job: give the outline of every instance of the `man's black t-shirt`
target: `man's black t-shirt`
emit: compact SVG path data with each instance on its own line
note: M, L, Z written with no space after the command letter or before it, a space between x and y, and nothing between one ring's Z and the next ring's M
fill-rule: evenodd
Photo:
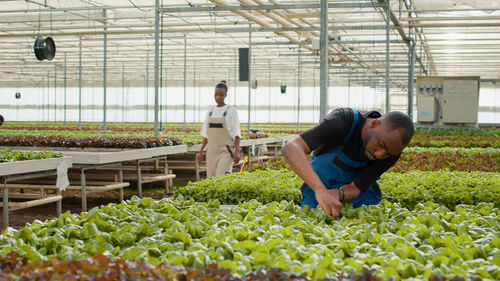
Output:
M338 146L344 145L344 153L350 158L355 161L362 162L369 160L363 152L363 141L361 137L362 128L368 118L378 118L382 115L376 111L372 111L359 115L358 122L348 142L344 144L344 140L348 133L353 121L353 111L349 108L338 108L329 113L318 126L304 132L300 135L312 151L317 155L327 152ZM370 160L366 166L361 171L354 181L356 185L362 192L366 192L369 188L379 177L383 173L396 163L401 154L380 160Z

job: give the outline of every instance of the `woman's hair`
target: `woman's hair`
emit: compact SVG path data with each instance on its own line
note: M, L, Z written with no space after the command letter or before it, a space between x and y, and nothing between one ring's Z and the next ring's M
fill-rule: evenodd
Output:
M227 82L224 80L223 80L216 85L216 89L219 88L225 89L226 95L228 91L227 83L226 85Z

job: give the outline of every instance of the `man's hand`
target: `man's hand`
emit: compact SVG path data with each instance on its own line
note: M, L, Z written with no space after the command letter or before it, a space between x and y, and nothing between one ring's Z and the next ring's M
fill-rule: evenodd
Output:
M200 163L203 161L203 154L202 152L198 152L196 155L196 160L199 164Z
M328 190L323 188L320 192L315 192L316 200L317 200L319 204L327 214L332 216L334 219L338 219L340 211L341 206L341 202L339 201L338 194L338 190L336 189L332 189Z
M359 196L361 192L359 188L353 182L349 184L347 184L341 187L344 192L344 197L343 201L345 202L349 202Z
M238 163L240 160L240 154L239 150L235 150L233 154L233 160L234 164L238 164Z

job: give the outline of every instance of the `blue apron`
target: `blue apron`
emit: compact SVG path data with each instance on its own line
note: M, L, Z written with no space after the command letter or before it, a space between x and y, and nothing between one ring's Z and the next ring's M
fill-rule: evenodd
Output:
M354 161L345 155L343 151L344 145L337 147L326 153L321 154L317 156L313 155L311 165L327 189L337 189L352 182L369 162L370 160L363 162ZM364 205L377 205L381 200L381 191L376 181L367 192L363 192L357 197L349 202L356 208ZM319 205L315 197L315 192L309 186L305 185L302 191L303 196L302 207L307 206L315 208ZM348 142L353 132L357 125L359 117L359 112L353 109L353 121L347 136L344 140L344 144Z

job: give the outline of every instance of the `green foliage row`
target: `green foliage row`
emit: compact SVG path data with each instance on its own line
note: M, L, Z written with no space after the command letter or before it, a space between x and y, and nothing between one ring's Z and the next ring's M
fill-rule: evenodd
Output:
M398 161L390 170L394 172L406 172L414 170L429 171L447 170L454 171L473 171L496 172L500 172L500 148L452 148L448 147L442 148L433 147L427 148L413 147L406 148Z
M414 132L415 135L441 136L495 136L500 137L500 129L490 129L468 128L464 127L452 128L428 127L430 128L416 128Z
M496 208L500 208L500 173L486 172L470 172L454 171L452 172L443 170L435 172L411 171L404 173L384 173L378 182L381 188L383 194L383 198L392 202L397 202L407 208L412 209L418 204L424 202L432 202L453 209L460 204L467 204L474 205L483 202L492 203Z
M464 127L452 128L429 127L427 128L415 128L415 135L440 136L500 136L500 129L496 128L491 129L469 128ZM297 123L252 123L252 128L257 129L261 129L266 133L277 131L285 131L296 132L297 128ZM8 121L3 126L4 128L15 127L64 127L64 122L42 121L32 121L28 122L16 121ZM140 129L144 128L153 129L154 123L149 123L147 127L146 124L142 122L108 122L107 125L108 129L119 128L133 129L136 128ZM162 124L162 128L169 129L184 129L184 123L180 122L167 122ZM102 123L98 122L83 122L81 127L88 128L93 128L97 130L102 129ZM198 130L201 129L202 123L196 122L186 123L186 129ZM299 131L303 131L315 127L318 123L300 123ZM74 128L78 127L78 122L67 122L67 128ZM241 130L246 131L247 127L247 123L241 123Z
M18 130L0 129L0 136L28 137L28 136L41 138L52 137L58 137L62 136L81 139L88 138L104 137L109 138L131 138L136 139L140 138L149 139L154 137L154 133L149 131L109 131L105 133L101 131L82 131L50 130ZM204 138L196 131L189 133L183 132L161 131L158 136L165 138L176 138L182 141L183 144L192 145L201 144ZM285 136L289 134L269 134L269 137ZM243 135L240 139L249 139L248 135Z
M125 138L129 137L140 138L149 138L154 136L153 132L115 132L111 131L107 132L97 131L73 131L51 130L12 130L2 129L0 131L0 135L5 136L38 136L42 137L55 136L64 136L76 138L95 137L118 137Z
M46 151L13 151L9 149L4 149L6 150L0 150L0 163L3 162L10 162L28 160L45 159L54 158L58 158L63 157L63 154L58 152Z
M146 148L168 146L183 144L178 138L166 138L162 137L154 138L135 138L129 137L125 138L117 137L93 137L77 138L63 135L55 136L0 136L0 146L26 146L42 148L47 147L58 147L85 148L89 147L96 148L121 148L125 149L136 148Z
M236 204L253 199L263 203L285 200L294 202L298 205L301 201L300 187L303 181L291 170L282 169L280 170L257 170L250 172L233 173L217 177L212 177L196 182L190 182L185 186L178 189L175 193L175 197L182 196L185 198L192 198L197 201L202 202L216 199L225 204Z
M113 258L107 255L100 254L83 261L62 261L55 259L48 261L32 263L28 263L27 259L12 251L6 256L0 256L0 280L48 280L113 281L117 280L126 281L149 281L153 280L162 281L177 281L181 280L200 281L310 281L310 279L301 275L286 272L279 268L261 269L252 272L241 277L233 275L230 269L222 268L213 263L204 268L187 268L161 263L155 266L147 262ZM375 276L373 270L364 269L362 273L356 274L352 273L348 275L342 274L339 278L322 278L321 281L359 281L361 277L365 281L392 281L392 279L381 279ZM463 281L468 280L460 277L453 277L453 281ZM440 278L441 281L446 281L447 279Z
M389 170L395 172L405 172L413 170L430 171L446 170L455 171L473 171L496 172L500 172L500 148L471 148L449 147L406 147L398 162ZM289 167L282 156L265 162L256 162L244 167L246 171L252 171L260 169L288 169Z
M12 127L64 127L64 122L42 121L31 121L27 122L21 121L9 121L4 123L3 127L7 128ZM287 130L291 131L296 130L296 123L252 123L251 125L253 129L263 129L265 132L279 130ZM151 121L147 127L144 122L107 122L107 129L120 128L146 128L153 129L154 125ZM180 122L162 122L162 128L169 129L184 129L184 123ZM82 122L82 127L87 128L94 128L97 130L102 129L102 122ZM188 122L186 125L186 129L191 129L200 130L202 125L200 122ZM317 123L300 123L300 129L303 130L309 129L317 125ZM78 122L67 122L67 128L74 128L78 127ZM242 131L247 131L247 123L241 123L240 125Z
M279 156L281 157L274 158L264 162L262 161L254 162L245 166L243 170L250 172L258 170L274 170L289 169L289 166L285 161L283 156Z
M14 250L33 262L57 258L61 260L83 260L97 254L106 253L114 257L147 261L153 264L164 262L187 267L204 268L209 264L215 263L241 276L257 269L275 267L307 276L314 280L325 277L338 276L339 272L358 273L364 268L374 269L379 277L401 279L415 278L422 280L434 275L448 277L455 276L500 279L500 227L498 223L500 211L491 204L482 203L475 206L459 205L454 211L430 202L418 204L413 212L385 200L377 206L354 208L343 206L340 219L336 221L319 209L300 208L293 203L284 201L263 205L254 200L228 208L221 208L217 201L203 203L179 199L155 201L149 198L139 199L135 197L123 204L110 204L80 215L65 213L58 218L44 223L36 221L19 230L7 229L0 238L0 254L4 255Z
M388 201L401 204L404 208L413 209L418 203L427 202L433 202L453 209L460 204L478 204L482 202L493 203L496 208L500 207L500 174L489 172L474 172L450 171L443 170L434 172L418 171L411 171L404 173L385 172L378 181L384 197ZM255 170L251 172L234 173L218 177L212 177L196 182L191 182L177 190L175 195L193 199L200 202L217 199L224 204L235 204L254 199L263 203L285 200L300 204L302 199L300 188L303 182L294 172L284 169L277 170L269 169L267 170Z
M500 148L486 147L485 148L481 147L473 147L469 148L459 147L421 147L411 146L413 147L408 147L404 149L403 154L408 152L415 153L424 153L428 152L433 153L459 153L460 155L483 154L500 155Z
M64 122L60 121L55 122L53 121L7 121L1 126L6 128L15 127L65 127ZM154 129L154 123L150 121L148 125L143 122L107 122L107 129L120 128L147 128ZM92 128L98 130L103 128L102 122L82 122L82 128ZM162 128L183 129L183 123L164 122L162 124ZM186 123L188 129L201 129L201 123ZM78 128L78 121L69 121L66 123L66 127L71 128Z
M496 136L436 136L418 135L414 135L408 146L429 147L459 147L472 148L476 147L487 148L500 148L500 137Z

